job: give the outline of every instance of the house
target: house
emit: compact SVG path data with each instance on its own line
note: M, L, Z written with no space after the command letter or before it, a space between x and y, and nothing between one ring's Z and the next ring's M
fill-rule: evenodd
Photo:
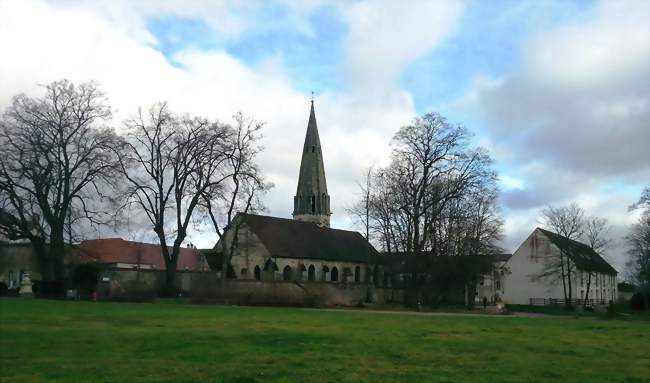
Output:
M587 245L540 228L536 228L514 253L504 266L507 271L503 279L504 289L503 300L510 304L545 304L557 302L561 302L565 299L563 281L560 273L549 273L550 269L557 265L562 254L573 271L571 277L572 300L584 299L589 288L588 297L592 304L605 304L610 301L614 301L618 298L617 285L617 271L600 255ZM567 277L566 283L568 288L569 281ZM591 283L588 282L591 275Z
M500 302L505 293L505 277L508 271L506 265L512 256L512 254L507 254L493 254L493 266L491 272L480 277L476 287L475 298L475 302L480 304L485 298L487 302L491 303Z
M153 244L129 241L119 238L110 238L108 239L96 239L83 241L75 247L78 251L92 258L94 263L106 267L121 269L165 270L166 266L162 254L161 248L159 244ZM197 249L191 248L180 248L179 256L177 266L177 270L194 271L208 271L209 267L203 255Z

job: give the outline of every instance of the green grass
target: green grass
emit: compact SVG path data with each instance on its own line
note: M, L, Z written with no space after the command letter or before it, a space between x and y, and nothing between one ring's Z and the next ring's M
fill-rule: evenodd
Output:
M9 382L344 382L648 382L650 378L650 323L638 321L608 321L595 319L458 316L430 316L294 309L155 304L100 303L10 299L0 299L0 381Z

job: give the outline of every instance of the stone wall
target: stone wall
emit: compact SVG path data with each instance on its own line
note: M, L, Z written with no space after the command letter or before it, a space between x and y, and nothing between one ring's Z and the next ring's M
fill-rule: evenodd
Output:
M250 305L328 306L356 306L362 303L385 303L402 302L403 294L396 290L386 290L363 283L332 283L316 281L268 281L246 280L229 280L223 285L217 274L212 272L194 272L184 271L177 274L177 281L183 295L195 302L218 303ZM164 286L165 275L163 270L144 270L104 269L100 276L97 290L99 299L118 300L145 300L155 298Z
M41 279L40 265L36 256L30 243L12 243L10 244L0 244L0 282L11 288L17 288L24 272L29 272L31 281L37 281Z

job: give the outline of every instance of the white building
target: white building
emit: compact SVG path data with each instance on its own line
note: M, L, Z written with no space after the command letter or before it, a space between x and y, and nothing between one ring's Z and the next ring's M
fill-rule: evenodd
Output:
M481 305L484 299L490 304L502 301L505 290L505 285L504 280L508 271L506 264L512 256L512 254L495 254L494 257L493 267L490 273L481 276L476 287L475 298L475 303Z
M558 273L552 274L548 272L558 265L561 253L567 259L573 271L571 278L572 300L584 299L589 287L588 298L592 304L606 304L617 299L617 271L604 259L587 245L567 238L543 229L537 228L519 247L505 265L507 271L502 283L505 285L503 299L505 303L514 304L552 304L558 301L563 303L565 296L562 276ZM588 282L591 273L591 283Z

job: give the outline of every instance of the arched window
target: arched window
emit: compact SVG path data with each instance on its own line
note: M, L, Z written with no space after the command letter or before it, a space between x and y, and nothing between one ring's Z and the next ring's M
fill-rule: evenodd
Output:
M284 267L283 272L283 280L287 281L291 280L291 277L292 271L291 267L287 265L287 266Z
M311 196L311 210L312 214L314 214L316 210L316 198L313 194L313 196Z
M339 281L338 280L338 269L335 267L334 266L331 270L331 276L330 280L333 282Z
M311 146L311 150L313 154L316 150L316 146Z
M261 278L261 270L259 266L255 266L254 271L254 276L255 280L260 280Z
M298 271L298 275L296 279L301 281L305 279L306 268L304 264L299 264Z
M355 268L354 275L354 279L357 283L361 281L361 270L359 266L356 266Z
M247 270L246 268L242 268L240 271L240 276L242 277L246 277L247 275Z
M325 264L322 269L322 281L327 281L328 279L328 274L330 271L329 269Z
M308 269L308 280L311 281L315 281L315 269L314 265L310 265Z

